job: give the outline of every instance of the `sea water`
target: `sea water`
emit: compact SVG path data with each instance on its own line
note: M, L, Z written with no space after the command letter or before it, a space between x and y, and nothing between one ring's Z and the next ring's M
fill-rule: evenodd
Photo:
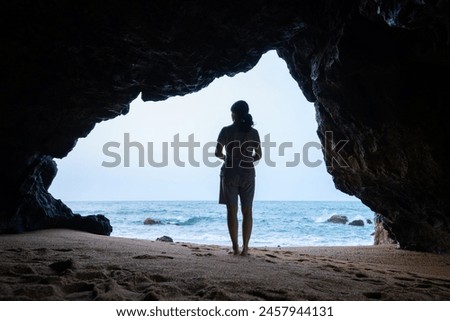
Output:
M253 230L251 238L251 246L260 247L314 246L361 245L373 245L374 213L361 202L284 201L255 201L253 208ZM226 207L214 201L110 201L76 202L65 202L73 211L82 215L103 214L109 219L113 228L112 236L154 240L162 236L169 236L176 242L185 242L203 244L230 245L226 217ZM347 224L339 224L326 222L333 215L345 215L350 220L364 220L364 226L354 226ZM144 222L148 217L161 223L145 226ZM243 221L239 211L239 223ZM239 231L241 239L241 225Z

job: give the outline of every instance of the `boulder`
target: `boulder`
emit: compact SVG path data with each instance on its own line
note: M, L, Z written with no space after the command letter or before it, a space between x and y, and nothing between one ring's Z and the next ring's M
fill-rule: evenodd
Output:
M144 225L152 225L161 224L161 221L160 220L156 220L151 218L146 218L144 221Z
M330 223L345 224L348 222L348 218L346 216L340 215L333 215L326 221Z
M364 226L364 221L359 219L360 220L354 220L349 223L349 225L356 226Z
M171 237L167 236L164 236L157 238L156 241L165 242L173 242L173 239Z

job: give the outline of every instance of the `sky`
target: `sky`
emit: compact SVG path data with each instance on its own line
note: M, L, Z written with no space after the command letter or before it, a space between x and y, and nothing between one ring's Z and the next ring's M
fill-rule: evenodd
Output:
M263 158L256 166L256 185L255 200L282 200L353 201L357 199L341 192L334 187L331 176L327 172L319 146L314 106L305 99L297 84L290 75L285 62L273 51L265 54L252 70L229 77L225 76L217 79L201 91L187 95L173 97L161 102L143 102L140 96L132 102L128 114L98 124L86 138L79 139L74 149L64 159L57 159L58 173L49 190L54 197L64 201L125 200L218 200L220 163L213 155L218 134L222 127L231 124L230 106L237 100L245 100L248 104L260 137L263 142Z

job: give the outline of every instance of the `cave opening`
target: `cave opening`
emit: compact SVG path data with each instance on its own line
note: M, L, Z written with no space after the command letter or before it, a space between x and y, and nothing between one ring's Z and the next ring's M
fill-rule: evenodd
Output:
M217 244L228 244L224 206L217 204L220 162L213 156L216 139L221 128L231 123L229 108L233 102L242 99L248 102L262 141L266 146L263 150L263 158L256 167L257 174L255 202L255 226L252 239L253 245L373 245L373 212L358 200L337 190L326 170L318 137L314 106L306 100L288 71L285 62L272 50L262 56L256 67L245 73L240 73L232 77L221 77L199 92L180 97L173 97L161 102L145 102L139 97L133 101L128 114L97 125L87 138L80 139L74 150L65 158L58 161L58 173L49 190L54 197L62 199L75 212L83 215L104 214L110 219L114 229L112 235L150 239L167 234L180 241ZM363 221L363 227L325 223L334 214L347 216L350 221ZM176 143L193 142L193 148L181 148L175 151ZM143 224L148 217L160 224L150 227ZM182 213L187 206L192 213ZM272 219L280 222L271 227ZM283 211L271 217L275 211ZM206 224L216 220L218 224Z

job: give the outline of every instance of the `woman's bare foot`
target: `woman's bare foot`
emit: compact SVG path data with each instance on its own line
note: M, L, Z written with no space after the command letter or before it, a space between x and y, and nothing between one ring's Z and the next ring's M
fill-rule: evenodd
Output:
M248 248L243 248L242 252L239 254L242 256L248 256L249 255L248 252Z

